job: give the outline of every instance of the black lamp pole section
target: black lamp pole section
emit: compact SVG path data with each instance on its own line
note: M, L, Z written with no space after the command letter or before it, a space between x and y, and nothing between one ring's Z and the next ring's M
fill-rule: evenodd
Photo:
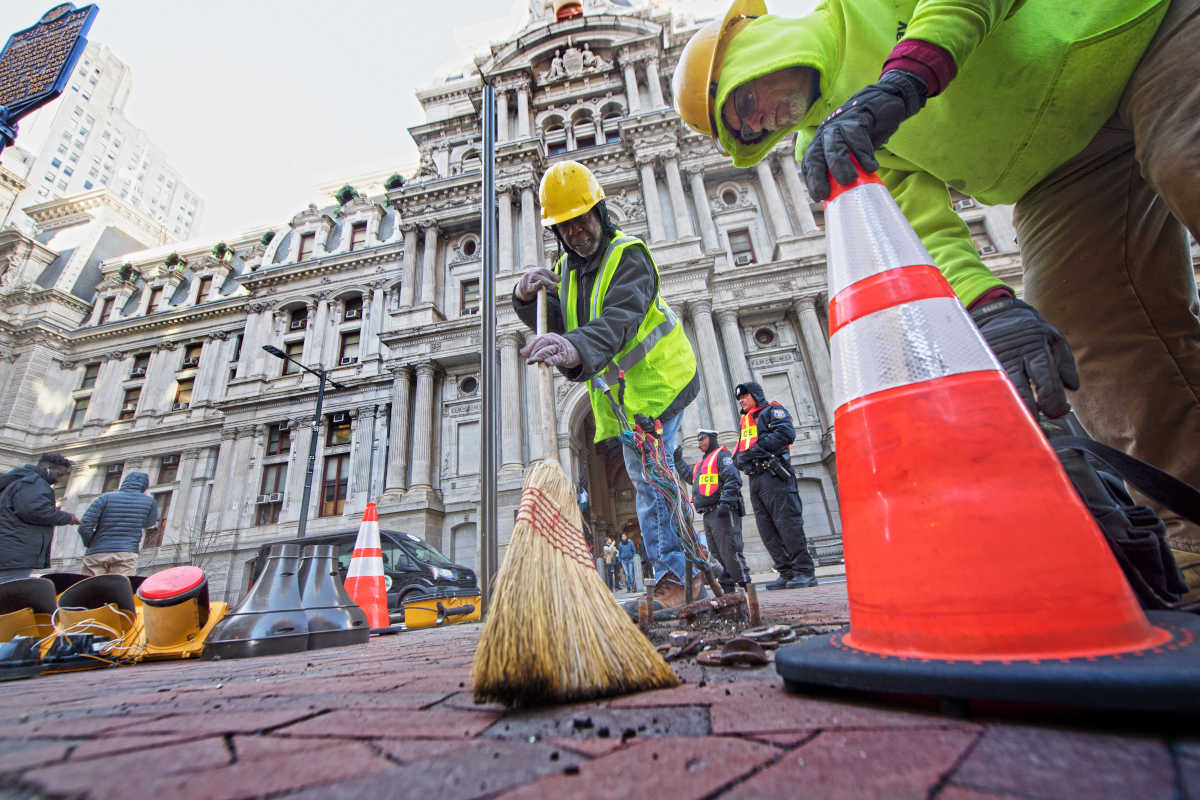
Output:
M305 537L318 439L326 380L336 389L345 389L345 386L327 378L327 372L322 369L314 370L296 360L274 345L264 345L263 349L270 354L294 364L303 370L317 376L319 380L315 412L311 428L311 434L298 527L298 538Z

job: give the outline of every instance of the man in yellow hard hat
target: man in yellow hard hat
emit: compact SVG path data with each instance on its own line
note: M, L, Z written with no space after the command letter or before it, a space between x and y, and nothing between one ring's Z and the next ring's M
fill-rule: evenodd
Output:
M576 161L563 161L550 166L540 184L541 223L553 230L563 251L552 270L541 267L528 270L515 286L512 303L520 319L535 329L537 290L548 290L548 332L533 338L520 352L531 362L543 362L558 368L569 381L587 382L598 442L620 435L622 422L612 403L629 422L639 415L660 421L664 468L669 476L674 470L671 459L683 410L699 393L696 359L679 320L662 298L658 268L645 243L615 229L609 219L603 191L592 172ZM627 445L623 450L626 469L635 489L635 504L644 542L656 575L655 602L664 609L684 603L686 566L670 503L645 476L640 454ZM702 595L697 575L693 597Z
M1096 0L1065 4L1058 0L826 0L804 19L770 16L763 0L734 0L724 17L697 33L682 52L674 82L676 108L690 127L714 138L739 167L752 166L793 130L804 180L814 200L829 197L829 174L841 184L853 181L856 161L883 180L1031 409L1056 418L1069 410L1066 389L1081 421L1096 437L1200 486L1200 309L1187 234L1200 235L1200 0ZM1027 305L983 264L966 224L952 209L947 185L989 204L1014 204ZM1188 582L1200 586L1200 528L1159 507L1181 566L1197 562Z

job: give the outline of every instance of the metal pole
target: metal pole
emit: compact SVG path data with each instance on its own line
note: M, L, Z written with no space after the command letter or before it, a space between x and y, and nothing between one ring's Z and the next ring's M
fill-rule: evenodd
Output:
M481 316L481 462L480 466L481 486L479 539L479 570L482 613L488 610L493 579L497 569L497 503L496 482L498 471L497 447L498 435L497 415L495 275L497 264L497 224L495 194L495 155L496 123L494 87L484 82L482 98L482 136L483 140L481 229L482 251L480 288Z
M326 378L325 370L318 370L319 380L316 407L312 427L299 519L298 538L305 538L308 514L318 441Z

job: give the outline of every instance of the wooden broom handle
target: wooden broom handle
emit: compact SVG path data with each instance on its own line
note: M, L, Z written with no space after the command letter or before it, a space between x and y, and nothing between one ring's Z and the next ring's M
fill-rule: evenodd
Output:
M538 363L538 371L539 395L541 412L543 460L558 463L557 434L552 368L544 363ZM548 328L548 307L547 292L545 288L539 288L537 295L537 335L545 334Z

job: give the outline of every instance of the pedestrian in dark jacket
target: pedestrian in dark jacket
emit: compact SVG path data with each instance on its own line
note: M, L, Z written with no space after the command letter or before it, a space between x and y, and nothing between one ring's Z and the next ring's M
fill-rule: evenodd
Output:
M0 494L0 581L28 577L33 569L49 567L54 526L80 523L73 514L58 509L52 486L70 472L72 462L57 453L48 453L41 456L36 466L27 465L14 469L4 476L8 483Z
M145 491L149 484L147 472L134 471L125 477L117 491L104 493L95 499L86 510L79 528L79 533L87 549L82 568L84 575L119 574L129 576L135 574L140 546L144 530L157 525L157 504Z
M737 385L735 395L742 411L739 441L734 456L736 467L750 476L750 493L758 531L779 575L778 579L766 585L766 589L803 588L817 585L813 562L808 552L796 479L790 462L789 447L796 437L789 412L777 402L768 403L760 385L752 381Z
M618 545L619 557L627 591L636 591L637 582L634 570L634 560L638 553L635 545L626 532L622 532L620 541Z
M694 465L686 461L681 447L677 448L674 459L676 467L682 478L694 486L692 498L696 511L702 515L708 539L724 570L718 579L725 591L732 591L735 585L743 585L751 578L744 558L741 519L744 514L744 505L741 494L741 479L728 448L719 445L716 430L701 428L698 432L698 444L702 456Z

